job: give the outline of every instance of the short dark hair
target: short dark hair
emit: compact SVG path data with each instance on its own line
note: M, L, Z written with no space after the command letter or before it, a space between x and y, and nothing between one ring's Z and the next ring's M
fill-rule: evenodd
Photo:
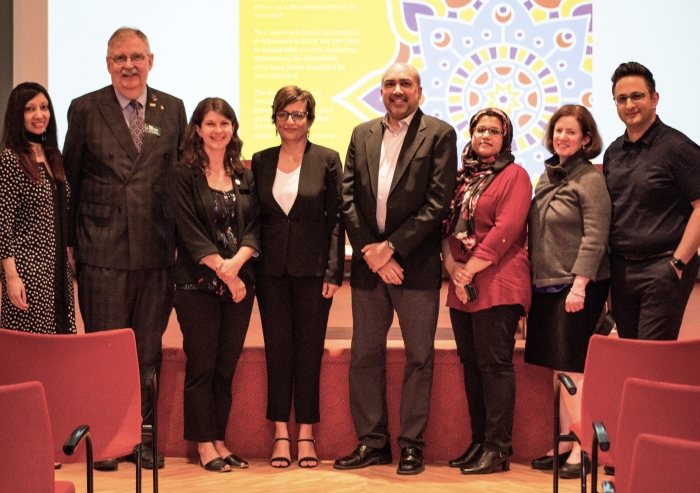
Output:
M558 120L563 117L568 116L574 117L580 125L583 135L589 135L590 141L583 150L583 156L589 160L599 155L602 149L602 139L598 131L596 123L591 113L586 107L579 105L565 105L558 109L552 116L547 125L543 142L548 151L554 154L553 139L554 129Z
M25 107L29 101L41 93L47 98L50 115L49 122L44 134L43 149L49 163L45 163L52 169L55 178L60 182L65 183L65 176L60 152L58 147L56 118L51 99L46 89L40 84L33 82L25 82L16 86L11 93L8 100L4 121L0 150L8 149L16 154L24 173L33 183L41 183L42 179L30 142L26 136L24 119Z
M303 90L296 86L285 86L278 90L273 101L272 108L272 113L271 120L273 124L276 123L276 114L286 106L295 102L302 101L306 104L307 118L312 123L315 119L315 100L312 94L308 90Z
M148 39L146 35L140 30L135 28L125 27L121 27L114 32L108 41L108 54L109 56L109 51L113 44L121 40L126 37L134 35L140 38L145 44L147 48L149 55L150 53L150 44Z
M206 114L212 111L231 121L234 126L233 136L227 146L224 159L224 167L227 175L232 176L236 173L242 173L244 168L241 158L241 152L243 143L238 136L239 124L233 108L224 100L220 98L214 97L202 100L197 106L193 113L185 132L185 136L181 145L182 155L179 164L191 167L198 166L205 170L209 165L209 159L203 147L202 140L198 135L196 127L201 126Z
M613 97L615 93L615 87L618 81L622 78L630 76L638 76L644 78L647 88L652 96L656 91L654 78L652 72L646 67L638 62L630 61L619 65L611 78L613 85L612 87Z

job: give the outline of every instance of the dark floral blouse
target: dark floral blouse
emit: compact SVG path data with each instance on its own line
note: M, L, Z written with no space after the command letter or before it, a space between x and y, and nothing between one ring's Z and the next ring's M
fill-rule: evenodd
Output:
M214 201L213 213L216 227L216 245L221 256L225 259L232 258L238 250L238 239L237 222L235 217L236 201L234 190L224 192L210 188ZM194 290L207 292L218 296L227 301L233 301L232 295L227 285L210 269L207 274L194 283L186 284L178 287L185 290Z

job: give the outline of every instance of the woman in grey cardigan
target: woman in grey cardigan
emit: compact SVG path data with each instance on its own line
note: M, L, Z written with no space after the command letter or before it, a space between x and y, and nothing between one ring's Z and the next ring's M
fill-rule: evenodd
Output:
M525 362L551 368L555 373L564 371L573 379L579 390L573 397L563 391L560 420L562 432L566 433L570 422L580 419L583 372L588 345L604 307L608 292L610 272L607 246L611 213L611 205L603 174L590 163L590 159L600 154L602 142L592 115L584 106L566 105L555 112L546 129L545 146L555 155L545 162L545 170L537 184L529 215L529 248L533 289L532 306L529 314ZM574 443L572 450L559 452L566 461L560 468L559 475L563 478L580 478L580 446ZM531 462L534 469L553 469L553 460L552 452Z

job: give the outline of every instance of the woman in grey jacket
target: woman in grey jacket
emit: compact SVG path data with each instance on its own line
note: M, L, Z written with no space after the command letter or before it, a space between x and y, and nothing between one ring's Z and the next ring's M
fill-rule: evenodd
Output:
M563 391L560 420L562 432L566 433L570 422L580 419L582 379L588 344L603 310L608 291L610 272L607 246L611 213L611 204L602 173L588 161L601 153L602 142L592 115L584 106L566 105L555 112L546 129L545 146L555 155L545 162L545 170L537 184L529 215L529 248L533 289L532 306L529 314L525 362L551 368L555 373L564 371L574 380L579 390L573 397ZM559 474L562 478L580 478L580 447L576 443L570 451L559 451L566 462L560 467ZM531 462L534 469L553 469L552 452Z

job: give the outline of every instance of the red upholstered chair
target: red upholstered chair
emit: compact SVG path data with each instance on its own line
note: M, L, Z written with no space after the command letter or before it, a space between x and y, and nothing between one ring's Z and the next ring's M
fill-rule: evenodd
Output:
M72 482L56 482L54 475L53 441L44 391L39 382L27 382L18 384L0 386L0 491L5 492L62 493L75 493L75 488Z
M92 459L99 461L131 454L136 445L140 445L142 432L140 379L134 333L128 328L89 334L73 335L44 335L0 329L0 384L23 382L37 380L44 386L54 440L53 453L57 462L76 462L88 459L87 473L88 491L92 491ZM140 447L137 447L136 490L141 491ZM86 436L88 431L91 436L84 447L77 447L80 440ZM154 491L157 491L157 468L153 468ZM63 443L71 435L70 441Z
M700 442L700 420L697 415L700 410L700 386L682 385L670 383L649 381L636 378L631 378L625 381L616 437L615 491L622 493L642 491L653 491L645 486L641 489L631 488L632 472L636 440L642 433ZM648 475L658 474L665 480L684 473L681 463L670 462L670 458L657 456L649 467ZM700 491L700 463L696 461L688 467L693 470L692 475L696 480L692 489L663 488L663 492Z
M700 385L700 340L668 341L644 341L594 335L590 341L584 372L584 390L582 396L581 422L571 424L571 434L559 434L558 412L560 385L572 394L576 392L576 388L567 376L561 373L555 392L554 437L554 493L558 492L558 445L560 441L580 441L583 453L592 459L591 481L593 493L597 491L598 442L600 442L600 462L613 465L617 454L616 446L617 426L624 382L630 377L692 385ZM582 460L581 492L586 492L586 478L585 461ZM607 431L607 437L599 426L600 434L594 434L594 423L602 423Z
M635 441L634 450L629 478L629 492L665 493L669 492L680 493L694 493L700 490L700 442L642 433ZM617 491L621 493L621 489L613 487L610 482L603 482L603 493Z

